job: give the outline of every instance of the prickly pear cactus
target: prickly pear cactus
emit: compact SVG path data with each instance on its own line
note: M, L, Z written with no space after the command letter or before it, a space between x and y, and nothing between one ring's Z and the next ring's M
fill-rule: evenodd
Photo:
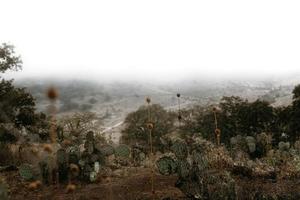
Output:
M94 133L91 131L89 131L86 136L86 140L88 141L92 141L90 142L94 141Z
M82 176L82 178L86 181L91 181L91 175L90 177L91 173L92 171L93 173L93 168L87 163L85 163L83 167Z
M177 171L178 175L180 178L184 178L184 179L188 177L189 176L189 172L191 168L190 164L186 161L188 160L178 160L176 164L177 166Z
M283 141L279 142L278 147L280 151L288 151L290 148L290 143L288 142L281 142Z
M8 187L4 180L0 177L0 199L3 200L7 200L8 198Z
M249 152L251 153L255 152L256 148L256 142L255 138L251 136L247 136L245 139L248 147Z
M225 172L216 172L211 174L207 174L206 178L205 179L206 184L209 189L208 194L208 199L223 200L223 199L228 200L232 200L236 199L235 181L234 180L228 172L224 171Z
M206 156L207 155L205 155L200 152L196 150L193 151L191 156L194 163L200 171L202 171L209 168L209 162Z
M59 149L57 152L57 163L59 164L63 164L67 162L67 155L65 150L63 149Z
M43 161L42 161L38 163L40 164L39 165L41 174L42 180L44 184L48 184L50 172L49 166L48 166L47 162Z
M95 171L91 171L93 172L90 172L90 176L89 179L90 177L90 182L95 182L97 179L97 173Z
M171 147L172 152L173 152L178 159L186 159L188 154L188 150L187 145L185 142L177 140L178 141L175 141Z
M78 164L80 157L80 150L78 146L72 146L70 147L69 147L67 152L69 160L69 163Z
M59 149L57 152L57 163L58 167L59 181L62 182L66 181L68 178L68 168L67 155L65 150L63 149Z
M33 168L31 165L27 164L22 164L19 168L19 173L22 178L27 181L34 179L34 175Z
M92 154L93 153L95 149L94 148L94 142L87 140L84 145L85 150L88 154Z
M294 144L295 151L296 150L299 154L300 150L300 140L297 140Z
M158 159L156 163L157 167L159 171L162 175L171 175L176 173L177 165L176 161L170 156L166 156L168 155L164 156Z
M118 157L128 158L130 157L130 153L131 151L129 147L126 145L122 144L118 146L115 148L115 155Z
M104 145L102 146L98 149L96 149L102 153L102 155L107 156L113 155L114 153L114 148L110 145Z

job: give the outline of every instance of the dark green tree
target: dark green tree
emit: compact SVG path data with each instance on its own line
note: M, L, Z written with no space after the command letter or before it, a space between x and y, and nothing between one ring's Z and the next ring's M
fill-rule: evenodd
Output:
M298 85L294 88L293 93L293 102L290 110L289 111L289 116L290 114L288 125L288 131L289 139L292 141L296 141L294 140L299 139L300 129L300 97L300 85Z
M300 97L300 84L296 86L295 85L295 89L294 87L292 94L293 92L293 98L294 100Z
M138 110L129 114L128 115L125 120L126 127L122 132L122 141L128 144L134 144L138 143L142 145L148 144L149 138L149 131L146 125L149 123L148 116L148 106L141 106ZM154 126L153 131L153 145L160 148L161 142L160 138L164 135L170 132L174 126L174 121L177 116L172 113L168 112L161 106L157 104L154 104L149 107L151 115L151 121Z
M18 88L13 85L13 80L6 80L0 76L0 125L2 130L5 130L8 124L13 124L17 128L26 127L30 126L35 125L37 117L35 113L35 104L34 99L30 93L26 92L25 88ZM19 56L15 56L14 47L3 43L0 47L0 74L10 70L18 71L22 66L22 62ZM0 131L3 133L7 133L10 131ZM9 138L8 136L4 138Z

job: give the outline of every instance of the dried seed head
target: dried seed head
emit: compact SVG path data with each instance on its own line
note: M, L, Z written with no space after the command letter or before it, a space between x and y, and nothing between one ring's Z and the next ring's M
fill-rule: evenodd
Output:
M178 119L179 121L183 118L182 117L181 115L178 115Z
M148 129L151 130L155 127L154 126L152 123L148 123L147 126Z
M44 144L43 147L44 151L49 152L47 153L52 153L53 150L51 145L49 144Z
M215 107L213 107L213 112L216 112L217 110L217 108Z
M179 98L181 96L180 93L177 93L177 97Z
M217 136L221 134L221 130L217 128L216 130L215 128L215 133Z
M63 142L63 145L68 146L69 146L73 143L69 140L65 140L67 139L63 140L62 144Z
M31 148L31 152L34 156L38 156L39 151L38 151L37 147L33 147Z
M36 183L37 187L41 187L42 186L42 182L39 180L37 180Z
M150 104L151 100L149 96L148 98L147 96L146 101L149 105Z
M28 185L28 189L31 190L36 190L42 186L42 185L41 181L35 181L33 182Z
M47 92L47 95L49 99L53 101L57 99L58 95L58 94L57 90L53 87L50 87Z
M70 170L72 174L73 175L77 176L79 173L79 167L75 164L70 164Z
M68 184L66 188L66 192L69 193L74 192L76 189L76 185L72 184Z

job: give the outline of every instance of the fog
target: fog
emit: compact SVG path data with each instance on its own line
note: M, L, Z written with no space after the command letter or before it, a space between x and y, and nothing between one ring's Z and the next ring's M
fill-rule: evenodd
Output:
M82 78L96 80L106 80L171 81L193 79L240 79L288 77L295 74L300 74L300 26L300 1L294 1L259 0L249 1L179 1L173 0L161 1L157 0L149 1L90 1L58 0L44 1L32 0L24 1L9 0L1 2L0 15L1 21L0 34L1 42L6 42L15 45L17 53L21 55L23 60L23 72L11 73L7 76L17 78L34 77Z

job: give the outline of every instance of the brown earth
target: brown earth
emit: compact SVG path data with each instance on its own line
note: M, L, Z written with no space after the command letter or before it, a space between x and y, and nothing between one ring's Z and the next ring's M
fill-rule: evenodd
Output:
M152 199L151 184L151 175L147 169L142 172L137 172L137 174L124 178L115 178L110 181L106 179L93 184L75 183L76 187L75 191L69 194L66 190L67 184L58 185L44 186L34 191L28 189L29 182L20 181L21 179L17 172L8 172L0 174L5 177L10 189L10 199L13 200L60 200L128 200L143 200ZM180 190L174 187L177 178L174 176L169 176L155 175L155 195L154 199L166 199L170 200L185 199L184 196Z
M74 192L68 193L66 190L67 184L44 186L34 191L33 191L28 188L29 182L22 181L22 180L16 171L10 172L2 172L0 175L5 177L6 181L10 187L10 199L13 200L90 200L152 200L151 183L150 184L151 176L149 169L142 168L130 176L122 178L115 177L111 180L103 178L96 183L90 184L85 184L81 182L75 182L76 188ZM277 180L277 181L265 179L252 179L243 177L235 176L237 195L238 199L255 199L255 195L260 194L265 194L269 196L278 195L284 199L292 195L292 199L300 199L300 179L288 180ZM174 186L177 178L176 176L164 176L156 174L155 177L155 195L154 199L165 200L185 200L187 199L183 193L179 189Z

